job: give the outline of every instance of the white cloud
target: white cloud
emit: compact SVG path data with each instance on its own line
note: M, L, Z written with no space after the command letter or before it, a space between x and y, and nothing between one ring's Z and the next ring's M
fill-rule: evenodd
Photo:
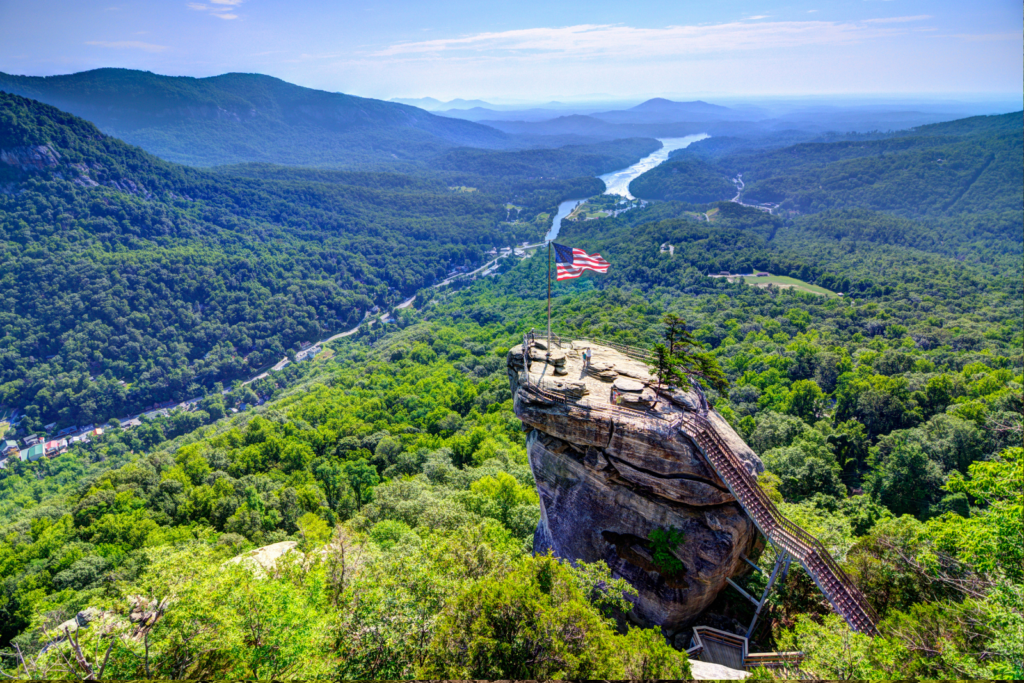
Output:
M471 58L491 58L550 59L556 57L579 58L641 58L648 60L659 58L820 45L853 44L876 38L906 33L910 29L875 25L864 22L809 21L739 22L711 25L671 26L663 28L641 28L618 25L599 25L589 24L554 28L544 27L477 34L460 37L398 43L377 52L372 56L402 59ZM920 18L898 18L904 22Z
M138 41L86 41L87 45L109 48L120 49L137 49L154 53L166 50L167 46L151 44Z
M192 2L186 3L186 7L196 11L207 12L212 16L225 20L233 20L239 18L238 14L232 13L246 0L209 0L209 4Z
M1008 32L1006 33L972 34L952 34L952 37L959 38L967 41L976 42L1002 41L1013 40L1020 40L1021 36L1019 33Z
M917 15L913 16L907 16L870 19L864 20L864 23L872 24L904 23L921 21L931 19L932 15Z

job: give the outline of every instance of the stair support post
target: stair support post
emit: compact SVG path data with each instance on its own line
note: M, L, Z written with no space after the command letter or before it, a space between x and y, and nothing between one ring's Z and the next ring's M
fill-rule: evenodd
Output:
M726 578L726 581L740 593L744 597L756 605L759 604L757 599L752 596L744 589L735 582L730 578Z
M741 554L739 557L756 571L763 574L763 570L756 564L748 558L745 554Z
M761 598L757 605L754 616L746 633L746 637L749 641L753 633L761 612L769 594L777 578L780 578L780 569L781 571L781 578L784 578L788 572L789 567L792 557L784 551L780 551L775 563L773 569Z

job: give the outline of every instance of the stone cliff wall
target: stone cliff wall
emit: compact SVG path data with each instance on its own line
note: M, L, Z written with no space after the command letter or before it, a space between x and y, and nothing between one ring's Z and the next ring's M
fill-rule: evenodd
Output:
M639 622L659 624L670 631L690 625L726 585L725 579L750 570L740 555L755 556L764 545L754 525L689 439L670 427L672 418L697 400L691 395L660 401L645 412L617 408L609 403L616 378L625 377L645 385L649 377L645 366L610 349L575 341L547 364L542 354L531 363L530 384L572 397L567 403L546 400L527 390L518 391L524 378L522 348L509 351L509 372L517 414L529 431L527 438L529 460L540 496L541 518L534 540L535 552L553 551L559 557L589 561L602 560L640 592L632 614ZM649 535L654 529L682 530L684 541L671 552L683 565L683 571L669 575L656 565ZM723 436L738 446L753 475L763 470L761 463L720 417ZM590 372L584 370L578 351L585 345L595 353Z

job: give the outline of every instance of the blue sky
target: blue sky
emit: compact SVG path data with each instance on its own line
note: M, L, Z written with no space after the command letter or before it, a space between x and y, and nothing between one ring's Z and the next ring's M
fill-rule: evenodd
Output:
M0 72L48 76L107 66L143 69L170 75L209 76L231 71L260 72L310 87L380 98L432 96L538 101L608 95L620 98L710 96L850 95L863 93L899 96L996 94L1015 97L1024 94L1024 14L1020 0L855 0L846 2L602 1L379 0L367 2L314 2L307 0L0 0Z

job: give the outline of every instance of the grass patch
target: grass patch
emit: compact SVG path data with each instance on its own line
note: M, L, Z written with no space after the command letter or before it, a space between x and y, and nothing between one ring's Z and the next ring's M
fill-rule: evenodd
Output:
M798 279L786 276L779 276L772 275L763 277L749 276L743 277L744 282L749 285L760 286L774 285L784 289L795 289L814 294L828 296L838 296L835 292L816 285L810 284Z
M335 356L335 351L330 348L323 348L321 352L314 357L314 362L323 362L329 360Z

